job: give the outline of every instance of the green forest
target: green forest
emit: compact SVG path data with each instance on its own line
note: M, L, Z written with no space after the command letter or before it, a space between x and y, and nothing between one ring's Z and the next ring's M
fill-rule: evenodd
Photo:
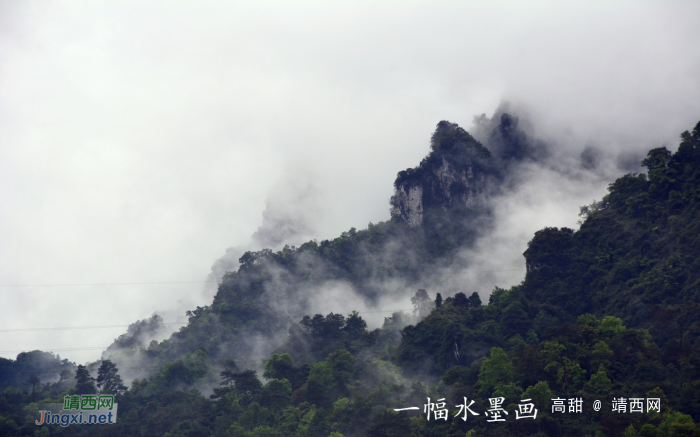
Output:
M226 274L211 305L187 311L188 323L167 340L139 347L134 334L155 329L163 322L158 316L137 323L111 346L104 359L83 367L41 350L21 353L14 360L0 358L0 436L223 436L248 437L283 436L314 437L387 436L700 436L700 124L682 134L675 154L663 147L650 150L641 164L647 172L627 174L612 182L604 198L580 209L581 229L547 227L535 233L523 254L527 272L521 283L509 289L495 288L483 303L476 290L464 288L447 297L418 285L423 274L449 261L462 248L473 244L489 228L492 212L488 206L448 204L452 196L469 191L473 196L506 188L511 166L541 157L544 148L518 131L513 118L506 114L492 126L492 147L486 147L457 125L441 122L432 138L430 154L416 168L400 172L395 184L423 184L424 208L422 226L410 226L397 216L361 230L353 228L332 240L310 241L297 247L244 253L238 270ZM307 290L331 282L351 284L364 298L378 301L386 282L397 281L409 288L405 306L414 308L413 313L397 311L384 319L383 327L369 330L362 313L303 314ZM63 404L65 395L114 394L119 419L112 425L35 425L41 404ZM483 183L478 189L455 183L445 195L430 176L445 163ZM271 346L269 356L256 356L259 341ZM535 419L525 417L527 402L538 410ZM127 371L138 376L127 386L121 378ZM632 399L643 399L643 410L637 411ZM647 400L658 399L658 408L650 411ZM553 410L555 398L564 405L564 411ZM294 304L301 313L287 311Z

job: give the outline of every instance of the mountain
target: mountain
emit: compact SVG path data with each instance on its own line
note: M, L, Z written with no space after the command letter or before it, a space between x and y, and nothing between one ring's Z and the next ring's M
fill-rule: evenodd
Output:
M395 182L396 194L391 200L393 215L390 221L368 226L365 230L352 229L333 240L310 241L297 248L286 246L276 253L268 249L242 254L237 271L228 272L223 278L211 305L188 311L189 324L166 341L146 346L144 350L135 352L124 337L109 348L105 356L124 366L137 360L144 370L136 375L144 378L151 369L202 348L217 362L263 359L281 345L291 327L318 307L318 301L332 298L338 301L335 311L351 312L347 302L357 302L366 308L374 308L380 300L403 297L408 302L410 290L419 286L427 272L448 261L457 250L472 243L488 224L489 207L485 199L488 182L492 173L489 151L456 124L441 121L431 139L431 151L418 167L399 172ZM421 193L417 203L420 215L406 203L405 193L415 193L417 188Z
M465 207L470 208L481 206L485 203L486 180L491 162L491 153L463 129L457 125L446 121L441 121L431 139L431 153L423 159L418 167L399 172L394 184L395 192L391 199L391 215L400 218L413 227L423 224L425 211L437 208Z
M519 164L536 162L548 154L548 146L527 136L517 117L504 113L482 123L480 133L485 145L454 123L441 121L432 137L429 155L416 167L398 173L388 221L345 232L335 239L243 254L238 270L226 274L211 305L187 312L189 323L169 339L142 346L149 333L159 330L161 322L156 317L133 325L106 353L130 383L130 388L117 396L120 417L116 424L102 427L50 425L40 429L64 435L312 436L593 435L658 436L699 435L700 409L700 122L692 132L684 132L676 153L657 147L642 162L647 174L628 174L612 182L604 199L581 208L581 229L545 228L535 233L523 256L527 272L523 282L508 289L494 288L486 305L464 285L445 291L445 299L430 289L441 267L452 264L462 248L471 247L490 229L494 195L517 182L510 178ZM38 430L30 421L38 400L61 403L68 379L53 383L43 379L71 364L35 352L20 359L0 361L0 435L21 435ZM394 311L379 329L368 330L360 308L370 308L388 299L413 304L414 314ZM623 398L659 399L661 412L613 412L612 401ZM440 398L449 410L449 420L427 420L422 408ZM485 413L500 396L509 414L505 423L488 423ZM551 400L581 399L582 412L554 413ZM538 410L537 419L515 420L514 413L523 399L530 399ZM31 359L42 381L17 387L28 374L17 371ZM462 402L479 415L463 420L453 415ZM345 303L357 307L318 315L314 309L342 307ZM604 403L601 412L591 408L595 399ZM393 411L417 406L416 412Z

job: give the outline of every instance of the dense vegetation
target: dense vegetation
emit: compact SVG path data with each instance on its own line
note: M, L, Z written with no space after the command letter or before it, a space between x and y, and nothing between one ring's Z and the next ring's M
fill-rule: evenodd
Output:
M683 132L677 153L661 148L651 150L643 162L648 174L629 174L614 181L604 199L580 210L583 220L580 230L546 228L536 233L524 255L528 271L523 283L508 290L496 288L485 305L472 290L459 290L445 300L419 289L412 300L416 316L398 313L386 318L383 328L369 331L360 313L305 315L292 323L281 317L278 303L305 308L303 291L329 281L347 281L369 299L378 297L385 280L401 280L404 287L414 285L421 274L478 237L478 226L468 227L454 217L472 214L472 224L490 213L486 210L453 209L415 229L397 219L344 233L335 240L243 255L240 270L227 274L212 305L188 312L189 324L167 341L133 349L124 336L114 362L129 357L150 370L123 391L115 364L107 360L87 368L118 396L119 412L117 424L106 426L34 426L38 403L62 403L63 395L90 389L90 373L50 354L34 352L19 355L16 361L0 359L0 435L333 436L477 436L548 435L665 436L700 435L700 270L700 122L692 132ZM661 413L612 413L611 400L622 397L661 398ZM446 399L450 420L427 420L422 410L428 399ZM505 423L489 423L484 415L492 398L505 397L504 408L510 412ZM551 413L552 398L582 398L582 413ZM539 411L536 420L516 420L513 413L521 399L531 399ZM279 337L273 354L256 358L254 336L268 340ZM453 416L466 397L476 402L469 407L480 415L465 420ZM510 159L529 155L502 144L502 153ZM524 141L501 124L501 142L510 135ZM450 152L438 140L431 154ZM598 413L590 407L596 398L604 402ZM138 329L150 329L159 323L154 318ZM394 412L405 407L419 407L420 411Z

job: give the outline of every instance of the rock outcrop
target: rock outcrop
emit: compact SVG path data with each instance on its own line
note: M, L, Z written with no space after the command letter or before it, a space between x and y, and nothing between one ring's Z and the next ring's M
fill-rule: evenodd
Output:
M422 195L423 191L421 185L401 185L395 188L395 193L391 200L392 205L391 212L392 216L399 216L408 223L411 227L422 225L423 217L423 204Z
M424 222L426 210L434 208L476 207L484 201L485 184L490 158L490 152L458 125L441 120L431 140L431 153L422 161L418 167L400 172L394 184L395 192L391 199L391 215L399 217L412 227L419 226Z

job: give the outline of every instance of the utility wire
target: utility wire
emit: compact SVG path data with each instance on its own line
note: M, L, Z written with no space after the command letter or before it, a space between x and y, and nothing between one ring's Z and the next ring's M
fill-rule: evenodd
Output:
M107 347L99 347L95 346L93 347L71 348L51 348L50 350L34 349L32 351L50 352L61 351L72 351L95 350L103 350ZM32 352L25 350L15 350L13 351L0 351L0 354L11 354L25 352Z
M152 282L125 282L103 283L60 283L38 284L0 284L0 288L25 287L57 287L80 286L104 286L127 285L151 285L174 284L190 284L219 283L219 281L154 281ZM500 272L521 271L525 271L524 267L516 269L483 270L476 270L466 269L467 271L476 272Z
M0 332L14 332L37 331L64 330L96 329L117 328L128 328L131 324L129 325L108 325L86 326L62 327L38 327L28 328L6 329L0 329ZM162 326L179 325L184 325L188 323L184 322L173 322L171 323L163 323Z
M0 284L0 288L23 287L52 287L75 286L103 286L126 285L148 285L171 284L193 284L214 283L218 283L218 281L159 281L155 282L137 282L105 283L73 283L51 284Z
M0 329L0 332L18 332L41 331L64 330L98 329L119 328L128 328L131 324L127 325L102 325L84 326L62 327L42 327L20 328L14 328ZM359 314L374 313L384 313L402 311L413 311L413 308L403 308L405 309L387 310L378 310L359 312ZM167 323L163 323L162 326L179 325L187 325L189 322L171 322Z
M99 326L62 327L48 328L34 328L10 329L0 330L0 332L13 332L28 331L51 330L91 329L102 328L126 327L130 325L103 325ZM88 347L76 348L44 349L31 349L34 350L38 350L46 352L65 351L76 351L99 350L106 350L109 346L104 347ZM366 311L363 313L383 313L403 311L411 311L414 309L397 309L393 310L388 310ZM16 350L12 351L0 351L0 355L5 354L11 354L24 352L28 352L28 350ZM164 324L165 325L178 325L176 324L184 325L184 322L175 322ZM286 336L282 337L275 337L269 339L282 340L287 338L290 336ZM251 360L247 362L257 361L255 360Z
M65 327L39 328L0 329L0 332L14 332L37 331L64 330L91 329L116 328L121 328L131 326L129 325L100 325L96 326L87 326ZM380 310L358 312L360 315L370 313L390 313L405 311L413 311L413 308L402 308L404 309ZM105 347L68 348L49 350L49 352L56 351L70 351L93 350L97 350L101 349L106 350L109 346ZM163 323L164 326L175 325L185 325L189 322L172 322L168 323ZM14 351L0 351L0 354L7 354L24 352L27 350L18 350ZM277 337L273 339L285 339L289 336ZM35 350L47 351L42 349L32 349Z

